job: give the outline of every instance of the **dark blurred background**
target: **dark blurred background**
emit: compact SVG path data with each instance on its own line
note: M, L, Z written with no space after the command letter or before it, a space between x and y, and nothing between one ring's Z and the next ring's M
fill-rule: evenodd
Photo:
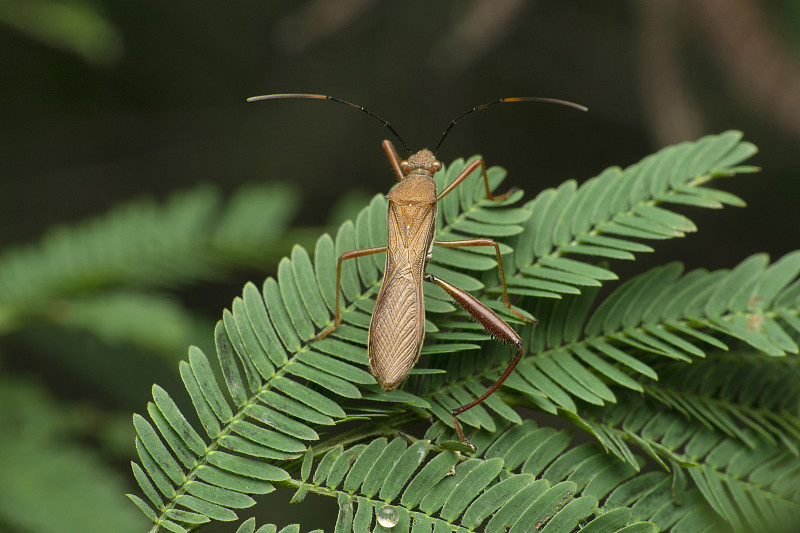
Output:
M589 106L588 114L553 105L526 103L495 106L458 124L438 155L444 162L478 153L509 170L508 182L526 189L528 198L567 179L585 180L611 165L627 166L665 145L735 128L761 149L752 163L764 168L760 174L741 176L719 185L745 198L750 207L719 212L684 210L699 225L699 234L657 245L657 252L617 269L634 273L677 258L691 267L725 268L760 250L775 258L798 247L800 180L800 4L795 0L672 0L627 2L502 0L381 2L376 0L242 1L211 7L191 2L114 2L102 0L4 0L0 4L0 251L34 242L52 225L74 223L136 197L166 198L173 191L208 182L228 192L247 182L289 182L302 189L302 202L293 226L324 227L338 199L359 189L365 198L388 189L395 180L379 142L390 134L371 118L337 104L315 101L276 101L245 104L246 97L271 92L321 92L354 102L389 120L414 149L434 145L450 120L474 106L506 96L546 96L571 100ZM193 289L182 296L215 321L249 278L260 284L275 263ZM1 365L45 381L33 363L13 361L7 352ZM72 390L62 383L66 395L92 402L92 390ZM144 387L138 405L119 404L120 411L143 408L148 392ZM131 483L125 460L122 481ZM164 378L146 375L147 384Z
M30 241L52 224L75 221L139 194L162 196L176 189L208 181L229 189L250 181L290 181L304 188L303 208L297 224L322 223L333 199L355 186L371 193L387 190L394 178L378 143L389 134L375 120L341 106L315 101L280 101L245 104L247 96L273 92L316 92L334 95L364 106L393 123L413 149L435 143L448 121L471 107L503 96L538 95L574 100L591 108L587 114L542 104L503 105L473 116L457 126L439 155L445 160L480 152L490 164L504 165L530 195L569 178L584 180L610 165L628 165L663 145L736 127L761 148L762 175L729 184L752 205L747 213L709 214L716 224L678 247L693 247L705 237L717 246L701 246L702 265L725 266L758 249L779 253L794 247L789 230L794 228L800 129L800 5L795 1L715 0L598 3L589 0L557 3L516 0L457 2L384 2L365 0L290 2L239 1L225 9L205 9L189 3L49 2L31 0L1 4L0 101L2 105L0 241L4 247Z

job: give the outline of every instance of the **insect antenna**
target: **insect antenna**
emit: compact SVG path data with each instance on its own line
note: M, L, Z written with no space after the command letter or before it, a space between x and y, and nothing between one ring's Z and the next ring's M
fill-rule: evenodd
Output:
M251 97L247 98L247 102L253 102L262 100L279 99L310 99L327 100L339 103L362 111L380 122L395 136L410 155L412 152L406 143L389 122L361 106L328 95L300 93L280 93L278 94L271 94Z
M479 111L494 105L504 103L530 101L552 103L574 108L583 111L588 111L587 107L569 101L558 99L542 97L509 97L477 106L452 120L442 135L434 150L435 156L445 139L457 122L474 112Z

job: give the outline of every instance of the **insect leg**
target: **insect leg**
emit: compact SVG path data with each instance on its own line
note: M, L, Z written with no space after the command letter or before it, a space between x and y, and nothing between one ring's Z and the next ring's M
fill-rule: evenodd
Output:
M336 294L334 324L330 327L324 330L308 341L311 342L324 338L336 328L341 323L340 306L341 282L341 273L342 263L344 260L356 258L383 252L387 251L387 247L378 247L354 250L343 253L338 259L337 268Z
M499 247L494 240L486 238L477 238L458 241L434 241L435 245L446 247L461 247L484 246L494 246L496 254L502 289L504 304L508 310L525 321L536 323L536 320L525 316L512 308L507 292L503 264Z
M394 147L392 143L388 140L383 140L382 145L388 156L391 164L399 180L403 180L403 173L400 166L400 162L401 160Z
M475 449L473 445L466 439L462 428L456 417L460 414L479 404L496 391L512 372L521 358L524 352L522 339L511 327L496 314L470 294L435 276L426 273L424 279L441 287L465 310L477 320L493 337L515 347L516 353L500 377L485 393L475 400L452 411L454 426L460 440Z
M494 195L490 192L488 177L486 171L485 162L481 159L471 162L438 196L436 201L440 200L449 193L456 187L479 166L481 166L487 199L494 201L503 200L518 189L513 188L504 194L500 195Z

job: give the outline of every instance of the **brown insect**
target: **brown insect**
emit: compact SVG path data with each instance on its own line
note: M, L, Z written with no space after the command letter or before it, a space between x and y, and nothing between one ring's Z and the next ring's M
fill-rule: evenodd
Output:
M496 253L504 304L509 311L524 320L536 323L535 319L523 315L512 307L507 292L501 255L498 244L493 239L481 238L453 241L434 241L437 203L458 186L474 171L480 167L488 200L504 200L513 190L499 196L491 194L484 160L473 161L438 195L433 175L443 167L435 155L455 123L471 113L499 103L527 101L540 101L556 103L584 110L583 106L561 100L535 97L506 98L476 107L453 120L444 132L434 151L423 149L413 154L401 137L388 122L362 107L327 95L309 94L272 94L249 98L248 101L293 98L330 100L361 110L383 123L398 139L409 153L409 157L402 161L391 142L385 139L382 145L400 182L386 197L389 201L387 246L353 250L343 254L338 258L336 298L334 324L310 340L319 340L331 333L341 322L339 305L342 262L349 259L386 252L384 276L372 316L368 334L368 353L370 369L384 390L391 391L405 379L418 360L424 337L424 302L422 281L434 283L444 290L494 337L514 347L515 355L497 381L477 399L452 411L453 425L461 441L475 449L465 436L457 416L482 402L499 388L514 369L524 353L523 343L518 334L497 314L468 293L427 272L425 267L432 258L433 246L456 247L493 246Z

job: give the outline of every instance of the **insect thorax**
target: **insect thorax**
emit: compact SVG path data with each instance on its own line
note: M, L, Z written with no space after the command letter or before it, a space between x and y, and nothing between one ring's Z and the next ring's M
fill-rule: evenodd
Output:
M400 205L422 205L435 204L437 196L436 189L436 184L433 178L428 175L412 175L405 178L399 183L385 196L391 201Z

